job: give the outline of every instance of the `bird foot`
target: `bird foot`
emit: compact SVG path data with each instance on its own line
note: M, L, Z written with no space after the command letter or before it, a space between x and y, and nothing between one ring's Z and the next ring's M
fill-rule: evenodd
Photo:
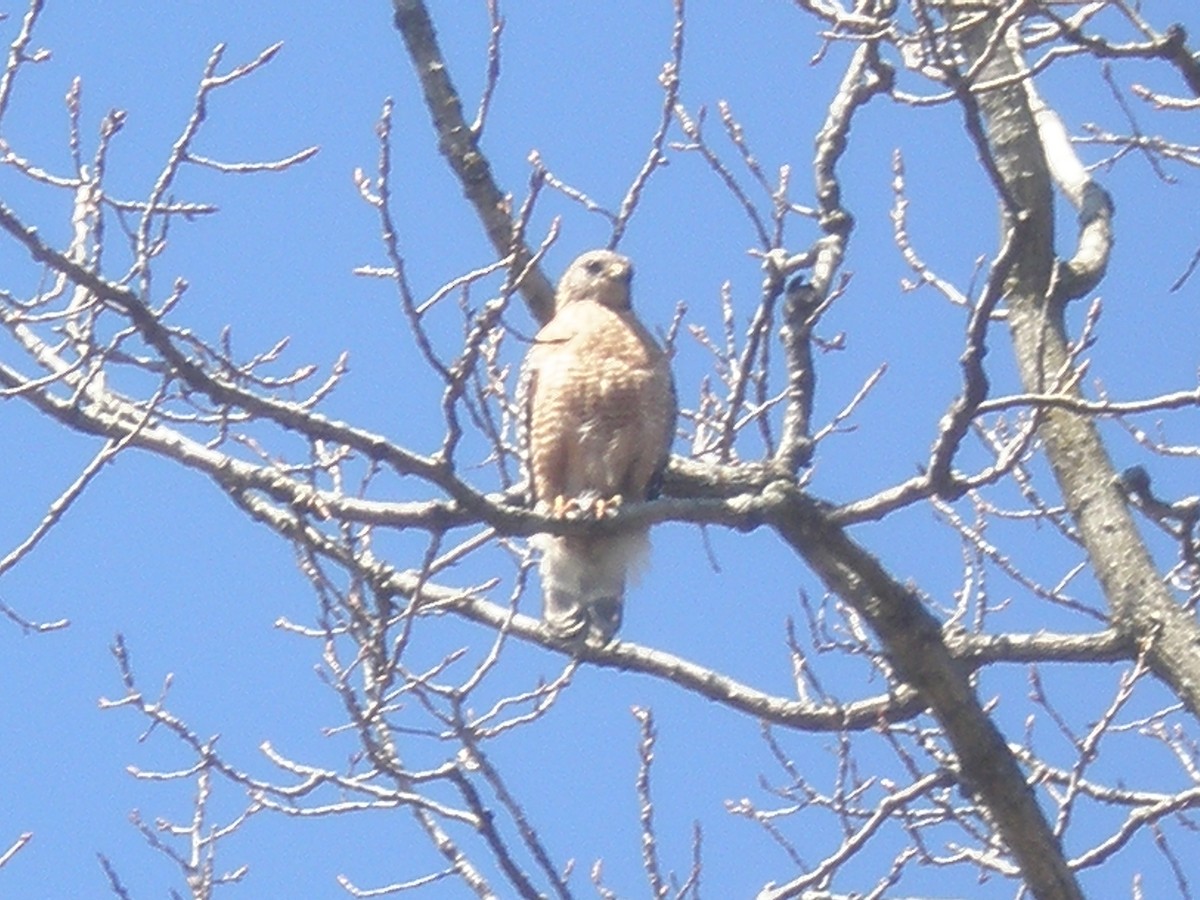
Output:
M579 502L577 498L569 498L563 495L557 495L554 498L548 513L551 518L562 519L576 518L579 513Z
M601 497L596 499L592 506L592 513L594 518L598 520L615 517L623 503L623 495L617 494L607 498Z
M568 497L558 494L544 511L552 518L573 520L590 518L596 520L610 519L616 516L624 501L623 496L618 494L610 497L603 497L588 493L575 497Z

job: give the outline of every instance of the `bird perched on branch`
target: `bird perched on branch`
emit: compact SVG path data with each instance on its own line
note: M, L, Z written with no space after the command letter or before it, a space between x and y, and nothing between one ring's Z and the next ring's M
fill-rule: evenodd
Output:
M534 508L554 517L603 519L614 515L622 502L642 502L656 496L674 435L677 406L668 357L631 308L632 265L626 257L604 249L583 253L569 266L558 285L553 316L537 335L525 361L527 463ZM537 535L533 541L542 551L543 619L558 636L606 644L620 626L626 584L648 557L648 526L603 533L565 536Z

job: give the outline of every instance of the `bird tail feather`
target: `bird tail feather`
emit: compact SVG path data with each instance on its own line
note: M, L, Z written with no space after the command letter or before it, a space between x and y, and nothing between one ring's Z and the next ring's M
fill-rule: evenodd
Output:
M606 644L620 626L626 586L640 576L648 561L650 548L648 530L640 529L611 535L595 536L566 536L536 535L532 543L542 551L540 572L543 589L543 617L552 631L565 638L586 640L592 638Z

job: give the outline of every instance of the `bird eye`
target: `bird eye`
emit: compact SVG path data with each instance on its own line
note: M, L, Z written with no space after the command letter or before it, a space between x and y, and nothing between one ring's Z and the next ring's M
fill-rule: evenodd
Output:
M585 265L586 270L593 275L600 274L604 268L604 263L600 260L590 260Z

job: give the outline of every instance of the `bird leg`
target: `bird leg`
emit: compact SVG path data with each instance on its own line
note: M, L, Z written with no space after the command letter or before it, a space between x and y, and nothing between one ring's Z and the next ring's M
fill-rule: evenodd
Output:
M577 497L569 497L560 494L555 496L547 512L551 518L562 519L578 519L586 516L592 501L591 497L587 494Z
M556 495L548 506L541 504L541 510L552 519L588 519L601 520L615 517L624 502L623 495L617 494L607 497L600 496L593 492L589 491L571 498L564 495Z
M591 519L597 521L615 517L623 501L623 497L619 494L606 497L599 494L595 491L586 491L577 497L572 498L571 518Z
M596 498L592 507L592 511L594 518L598 520L615 517L624 501L621 494L615 494L607 498L602 497Z

